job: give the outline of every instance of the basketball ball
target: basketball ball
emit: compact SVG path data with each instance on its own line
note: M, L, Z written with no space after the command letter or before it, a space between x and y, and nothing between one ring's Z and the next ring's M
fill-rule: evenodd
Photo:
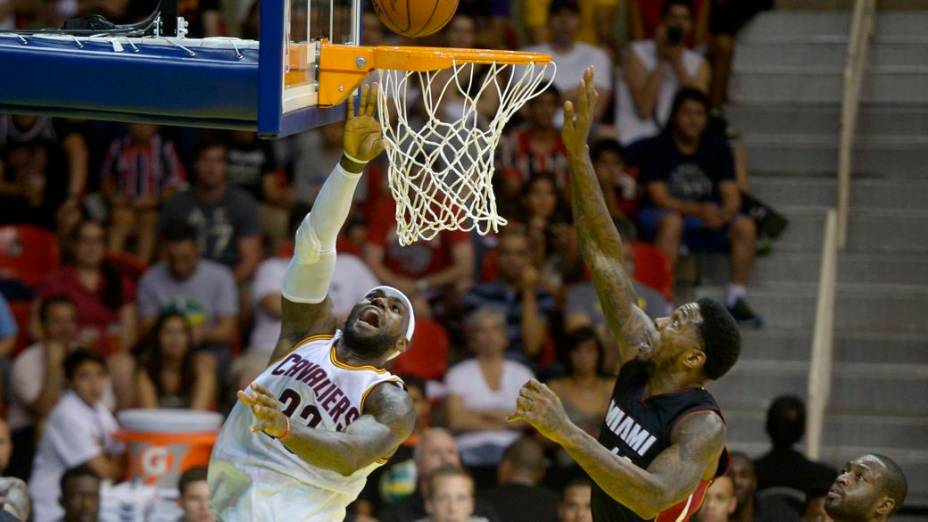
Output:
M423 37L435 33L444 27L453 17L458 6L458 0L372 0L374 9L380 21L392 31L400 35L408 37Z

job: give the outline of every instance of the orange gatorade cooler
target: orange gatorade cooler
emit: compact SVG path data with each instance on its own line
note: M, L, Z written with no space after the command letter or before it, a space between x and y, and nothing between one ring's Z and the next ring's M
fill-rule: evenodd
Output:
M126 443L129 462L126 479L136 480L148 485L166 488L176 488L179 477L188 468L207 464L223 418L219 413L174 409L137 409L121 411L117 417L122 430L116 437Z

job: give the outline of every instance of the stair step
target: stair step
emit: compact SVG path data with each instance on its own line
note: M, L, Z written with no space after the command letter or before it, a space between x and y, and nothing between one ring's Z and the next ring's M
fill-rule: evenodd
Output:
M873 446L903 449L915 449L923 447L923 442L928 439L928 418L900 416L866 415L835 415L827 414L823 436L823 440L830 446ZM723 411L730 436L734 439L762 442L766 440L765 426L766 410L750 411L734 411L729 412Z
M762 13L743 28L738 37L739 43L761 41L781 41L785 42L808 41L818 41L832 39L846 39L849 33L850 17L847 12L802 12L778 10Z
M874 331L866 332L837 330L834 335L834 345L833 358L835 362L854 363L878 363L890 361L899 364L924 364L928 357L928 334L909 334L890 331ZM758 330L742 330L742 348L741 359L746 360L758 360L809 361L812 341L812 328L804 329L766 327Z
M828 412L835 414L871 415L928 416L928 401L911 400L911 398L928 396L928 365L848 364L837 363L833 366L832 383ZM710 383L707 387L717 399L723 410L749 410L765 411L772 398L788 393L803 397L807 394L808 363L777 360L760 361L746 360L740 362L719 381Z
M781 67L768 65L740 69L732 79L730 90L731 99L736 103L754 103L761 102L819 104L840 103L843 91L843 73L842 66ZM865 102L924 104L928 102L928 68L922 66L888 67L869 68L864 79L862 98Z
M736 74L741 71L762 64L773 66L801 68L811 66L823 66L842 67L847 53L847 40L826 40L822 41L787 43L773 41L767 42L742 42L737 47L733 66ZM868 50L868 64L878 67L892 67L928 64L928 40L908 41L874 42Z
M831 174L837 170L838 156L838 135L792 135L756 134L742 139L752 170L759 172L788 172L807 175ZM852 165L855 174L880 177L884 176L920 178L924 171L928 136L914 136L869 137L865 140L859 140L854 146L854 161Z
M901 333L928 334L928 323L924 319L923 311L928 305L928 287L909 285L860 285L840 284L836 292L835 328L841 331L861 332L872 331L896 331ZM810 329L814 326L817 285L810 283L806 284L771 283L751 287L749 293L750 304L765 318L768 327ZM724 286L705 286L696 289L696 297L708 297L721 300L724 296Z
M925 42L928 38L925 33L925 28L928 23L928 13L916 11L886 12L881 9L877 17L874 34L875 42L894 41L904 41Z
M748 138L758 135L776 134L781 135L816 135L837 136L840 128L840 111L839 100L833 100L833 103L818 105L775 105L764 103L746 105L742 104L733 104L728 107L726 113L733 125L741 131L742 135ZM863 104L859 113L857 125L859 136L922 136L928 133L928 106L900 106Z
M837 197L836 190L836 180L832 177L823 178L819 177L799 178L785 174L751 176L751 193L775 208L788 205L830 208L835 206ZM851 208L856 210L865 209L875 210L886 209L924 209L924 201L928 201L928 181L902 178L884 179L856 179L851 180Z
M910 254L896 254L888 255L857 253L849 253L839 255L838 266L838 283L858 284L923 285L928 287L928 255ZM777 252L775 245L773 255L757 258L749 285L784 282L817 284L820 270L820 254L813 252ZM728 283L730 263L727 255L700 255L697 259L701 283L711 285L723 285Z

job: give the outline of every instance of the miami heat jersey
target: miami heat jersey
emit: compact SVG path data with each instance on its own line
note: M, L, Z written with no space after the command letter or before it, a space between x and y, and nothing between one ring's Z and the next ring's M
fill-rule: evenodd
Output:
M671 435L676 422L686 414L698 411L713 411L721 416L720 410L712 395L701 387L643 398L647 377L644 365L635 359L623 366L615 386L599 436L599 442L614 454L628 459L638 467L646 469L661 452L671 445ZM634 522L643 521L633 511L617 502L594 483L591 502L594 522ZM688 521L700 506L710 481L700 481L697 487L687 499L657 516L654 520L658 522L671 522ZM727 453L723 453L716 471L716 476L723 473L727 464Z
M383 462L376 462L348 476L311 465L286 448L281 442L263 433L252 433L249 428L256 421L248 405L238 402L233 408L218 437L211 457L208 476L212 507L222 521L285 520L320 521L343 520L346 507L361 491L369 474ZM254 382L268 389L278 400L293 424L321 430L342 431L361 416L368 393L379 384L391 381L401 385L400 379L383 370L368 366L350 366L337 359L335 346L340 333L314 336L299 342L287 356L268 367Z

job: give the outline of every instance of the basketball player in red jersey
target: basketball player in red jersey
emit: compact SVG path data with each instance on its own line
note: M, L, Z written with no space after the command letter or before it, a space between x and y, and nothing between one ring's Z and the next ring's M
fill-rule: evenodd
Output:
M598 522L654 521L686 521L697 511L708 486L726 468L725 427L718 405L702 385L723 375L735 364L740 350L740 335L735 322L722 305L708 298L682 305L669 316L653 323L634 304L633 284L624 270L622 241L611 219L589 157L587 139L597 95L593 83L593 69L585 70L576 106L566 101L563 139L568 151L573 211L584 260L592 271L593 282L610 330L619 347L622 364L598 441L570 422L556 394L534 379L522 387L513 420L527 421L543 435L562 446L594 481L592 496L593 519Z
M398 378L383 369L386 362L405 350L414 332L414 313L409 299L397 289L381 286L372 289L351 311L344 325L339 330L327 290L335 267L337 234L348 214L355 189L365 164L383 151L380 125L374 117L377 103L376 86L362 86L358 115L353 112L353 98L348 101L348 117L344 130L344 155L327 179L296 234L293 256L283 279L280 338L268 366L238 398L219 435L211 456L208 475L212 511L223 522L289 520L328 522L344 519L347 505L355 499L371 473L410 435L415 422L414 405Z

